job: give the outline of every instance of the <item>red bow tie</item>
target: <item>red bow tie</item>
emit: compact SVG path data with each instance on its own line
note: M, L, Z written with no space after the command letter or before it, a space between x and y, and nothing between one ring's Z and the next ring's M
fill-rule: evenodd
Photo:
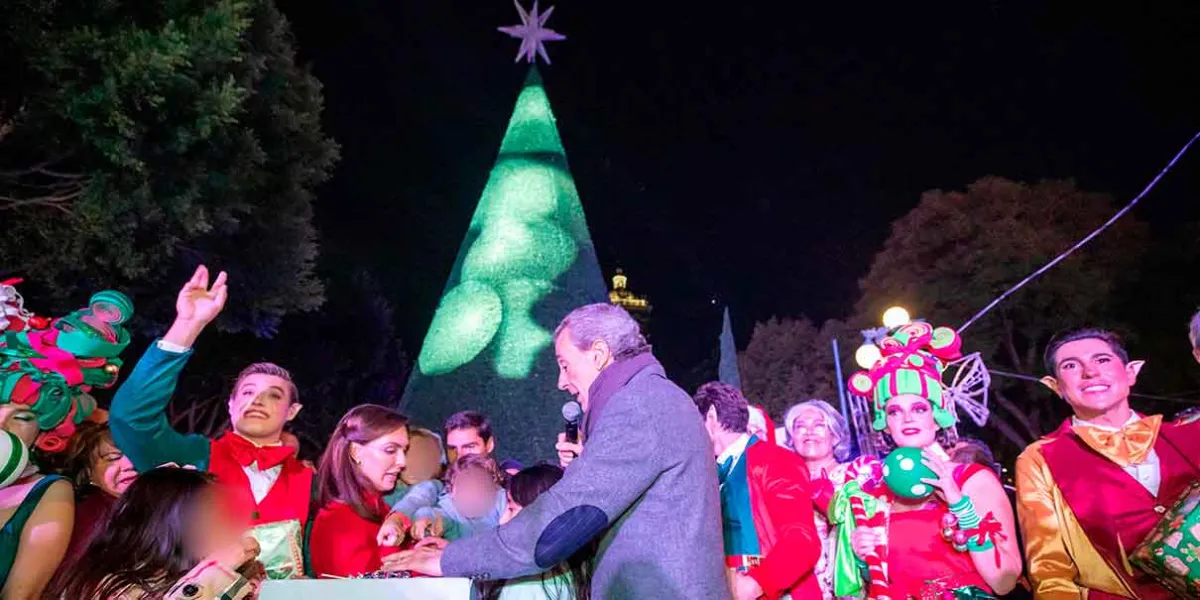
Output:
M258 470L266 470L280 465L294 453L294 448L284 445L260 447L234 433L229 433L227 442L232 456L240 466L247 467L256 462Z

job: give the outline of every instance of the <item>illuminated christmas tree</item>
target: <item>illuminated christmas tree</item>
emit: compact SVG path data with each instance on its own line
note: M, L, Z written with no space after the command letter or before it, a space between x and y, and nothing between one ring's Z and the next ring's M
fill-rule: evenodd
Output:
M557 324L570 310L585 304L606 301L606 290L584 215L545 90L536 67L531 67L511 118L496 161L475 212L402 400L402 409L422 425L440 430L445 417L461 410L475 409L491 417L501 457L525 460L552 458L557 434L562 428L560 408L571 397L557 389L558 368L554 357L552 335ZM529 56L542 51L539 43L529 49Z

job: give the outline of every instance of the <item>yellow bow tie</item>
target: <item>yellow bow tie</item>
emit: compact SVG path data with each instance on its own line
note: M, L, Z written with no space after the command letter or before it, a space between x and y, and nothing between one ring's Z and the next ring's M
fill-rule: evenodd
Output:
M1075 425L1072 430L1091 448L1123 468L1143 462L1153 447L1162 421L1162 415L1152 415L1130 423L1118 431L1112 431L1089 425Z

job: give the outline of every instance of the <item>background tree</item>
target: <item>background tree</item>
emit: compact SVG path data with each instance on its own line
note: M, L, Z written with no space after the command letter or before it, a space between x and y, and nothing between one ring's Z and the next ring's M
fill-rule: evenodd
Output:
M824 399L837 407L837 381L830 339L847 334L845 327L840 321L830 320L819 327L806 318L782 318L772 317L768 321L756 323L749 344L739 356L743 390L749 400L761 404L779 423L786 409L793 403L813 398Z
M162 3L87 1L67 5L49 0L17 0L0 8L0 76L6 82L0 100L0 214L7 231L0 243L0 276L19 274L28 277L30 292L58 311L76 304L92 290L111 286L134 293L143 325L162 326L170 317L170 295L161 293L201 262L231 272L232 291L239 299L217 324L225 330L271 335L284 313L314 309L323 301L322 288L313 271L317 250L312 220L312 189L329 176L338 148L320 131L321 94L319 82L294 62L294 42L286 21L269 0L196 0Z
M1079 240L1114 214L1117 208L1109 195L1080 191L1072 181L1046 181L1028 185L998 177L984 177L961 191L934 190L924 193L918 206L893 224L891 233L860 285L862 296L856 307L856 323L873 324L888 306L899 305L934 323L958 326L998 295ZM1125 331L1115 309L1119 286L1133 278L1147 238L1147 227L1128 215L1094 241L1009 298L966 332L967 351L979 350L991 369L1041 377L1041 352L1052 334L1068 326L1092 323ZM1036 384L994 377L992 423L1017 450L1057 425L1068 409Z

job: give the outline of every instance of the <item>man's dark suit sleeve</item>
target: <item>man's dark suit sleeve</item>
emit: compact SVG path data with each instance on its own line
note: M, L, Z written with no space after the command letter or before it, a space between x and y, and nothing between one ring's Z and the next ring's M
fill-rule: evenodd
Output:
M636 502L658 477L671 456L658 450L658 440L670 437L669 426L654 414L654 403L614 396L599 416L585 450L568 468L560 481L523 510L510 522L496 529L450 544L445 550L441 560L442 573L448 577L478 577L488 579L505 579L526 576L544 571L564 560L600 534Z

